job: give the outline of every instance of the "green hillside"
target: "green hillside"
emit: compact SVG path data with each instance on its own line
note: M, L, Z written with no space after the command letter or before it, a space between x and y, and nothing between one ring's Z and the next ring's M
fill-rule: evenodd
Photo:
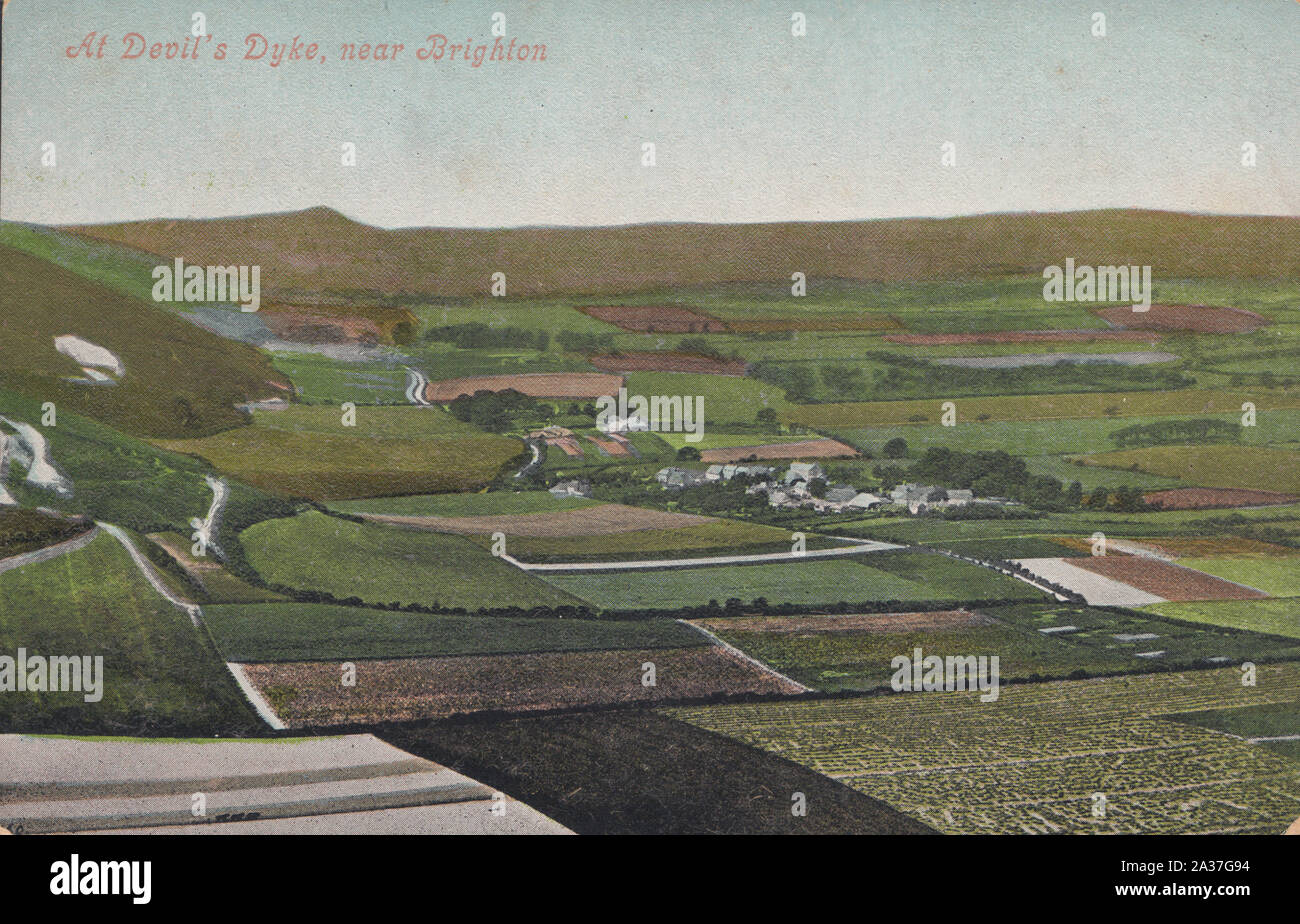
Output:
M174 316L163 308L94 283L52 263L0 245L0 384L13 391L94 418L132 435L159 437L196 437L243 425L247 419L234 404L283 393L271 383L286 384L267 359L249 346L227 340ZM71 334L114 352L126 370L117 385L87 385L68 381L84 375L76 362L55 350L54 337Z

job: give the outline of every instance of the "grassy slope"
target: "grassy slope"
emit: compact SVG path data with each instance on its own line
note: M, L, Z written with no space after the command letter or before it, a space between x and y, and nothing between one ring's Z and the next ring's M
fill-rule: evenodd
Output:
M1289 493L1300 493L1300 452L1252 446L1213 446L1168 446L1116 451L1084 457L1087 463L1114 469L1135 468L1142 471L1183 479L1187 484L1206 487L1250 489Z
M0 574L0 650L13 657L18 647L25 647L30 655L103 656L105 677L102 701L87 704L80 693L23 694L12 692L0 697L0 726L9 731L160 735L243 734L261 727L205 636L193 627L186 615L161 598L142 577L121 545L113 538L102 534L85 549L45 562Z
M341 599L355 596L369 603L413 603L471 609L517 606L524 608L546 605L575 605L580 602L492 556L462 537L370 523L358 524L312 511L292 518L265 521L241 533L240 540L250 563L267 582L293 587L326 591Z
M208 467L198 460L163 450L70 411L59 409L56 426L41 429L48 441L56 465L74 482L74 493L70 499L58 500L49 492L22 485L23 468L12 465L7 485L23 504L56 506L67 511L86 514L143 531L182 527L188 532L189 518L204 515L213 495L202 478ZM0 414L36 425L41 419L41 401L0 388ZM235 492L248 491L239 485Z
M600 505L600 501L588 498L576 497L557 498L544 491L494 491L485 493L406 496L335 502L328 506L332 509L351 514L369 513L384 515L419 516L487 516L544 513Z
M160 441L167 449L201 456L219 468L263 489L321 499L336 499L425 492L477 490L494 477L504 465L523 451L519 440L482 432L440 410L409 407L357 407L355 427L343 427L340 409L321 406L255 414L254 425L201 439Z
M976 422L967 420L953 427L930 424L839 430L831 430L830 434L879 457L886 441L902 437L915 455L931 446L944 446L960 451L1003 450L1020 455L1029 450L1041 455L1097 453L1118 449L1111 435L1130 426L1189 419L1211 419L1236 426L1236 441L1243 445L1259 445L1293 440L1300 431L1300 411L1276 410L1260 417L1255 427L1239 428L1240 414L1196 415L1190 418L1146 417L1003 421ZM1229 439L1219 438L1211 442L1228 443Z
M50 263L0 245L0 381L8 388L102 421L130 434L175 437L199 436L243 425L247 420L233 405L247 400L281 394L268 382L284 382L265 357L249 346L229 341L176 317L159 306L109 290ZM68 383L63 379L83 375L75 362L54 350L54 337L71 333L111 350L121 359L126 371L119 385L98 387Z

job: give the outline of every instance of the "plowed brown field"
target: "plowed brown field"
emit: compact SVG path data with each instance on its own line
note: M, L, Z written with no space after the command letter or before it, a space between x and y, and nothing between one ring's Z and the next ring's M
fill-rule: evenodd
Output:
M783 635L848 632L863 632L898 633L918 631L937 631L995 624L997 620L984 614L963 610L926 612L849 615L817 615L796 618L751 616L698 620L697 624L713 632L759 632Z
M622 376L603 373L535 373L488 376L477 376L430 382L426 388L426 400L437 403L448 403L462 394L472 394L479 390L496 391L512 389L526 395L538 398L579 399L591 399L606 395L616 395L622 384Z
M1178 488L1144 494L1144 499L1149 503L1157 503L1169 510L1187 510L1263 506L1284 504L1296 501L1296 496L1275 492L1244 489L1216 488Z
M779 444L768 444L712 449L701 451L701 460L708 463L724 463L742 461L752 456L763 459L839 458L856 456L858 451L849 446L834 439L821 439Z
M1096 309L1094 313L1115 326L1132 330L1188 331L1207 333L1232 333L1253 330L1271 323L1265 318L1247 310L1227 307L1175 305L1151 305L1147 312L1134 312L1130 306L1119 306Z
M1267 594L1187 568L1139 556L1105 556L1068 559L1070 564L1093 572L1171 601L1247 599L1265 598Z
M796 693L798 689L717 646L543 654L357 660L356 686L346 687L339 683L339 668L336 662L286 662L243 665L252 683L267 696L279 715L291 727L414 720L490 710L529 711L629 702L657 702L742 693ZM654 664L655 686L644 686L644 663Z

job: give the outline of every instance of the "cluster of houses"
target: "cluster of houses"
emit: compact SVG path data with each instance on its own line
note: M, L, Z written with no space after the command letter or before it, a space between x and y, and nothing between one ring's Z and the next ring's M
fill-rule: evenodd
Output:
M969 489L945 489L939 486L908 483L898 485L886 496L860 491L848 484L829 485L820 497L814 496L809 487L812 482L825 479L825 472L818 463L793 462L783 476L775 477L775 468L752 465L713 465L703 471L674 467L662 468L655 477L667 490L694 487L745 475L759 478L746 489L747 494L765 494L770 507L785 509L805 508L828 513L865 511L891 504L904 507L913 515L923 514L931 510L966 506L975 503L1009 503L1001 498L977 499Z
M848 485L834 485L829 487L822 497L815 497L808 488L811 482L825 479L825 472L818 463L794 462L779 478L774 467L751 465L713 465L703 471L671 467L660 470L656 477L662 486L673 489L698 486L731 479L743 475L758 479L745 490L747 494L766 494L769 506L787 509L806 507L822 512L838 512L848 510L866 510L886 504L886 499L867 492L860 492Z

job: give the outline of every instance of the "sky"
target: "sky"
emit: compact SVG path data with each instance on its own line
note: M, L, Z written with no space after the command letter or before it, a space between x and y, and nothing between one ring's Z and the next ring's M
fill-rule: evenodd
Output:
M0 61L0 218L51 224L256 214L325 205L377 226L610 225L649 222L813 221L1129 207L1240 214L1300 214L1300 3L1295 0L890 0L750 2L659 0L248 2L237 0L8 0ZM546 47L546 61L471 62L417 59L430 34L446 34L449 43L492 43L492 14L504 13L506 39ZM128 32L150 44L187 39L196 7L205 13L207 35L195 60L121 60ZM321 61L243 60L250 32L274 42L316 42ZM404 43L393 61L344 62L342 43ZM107 37L102 58L68 57L92 31ZM807 35L791 35L794 11L804 13ZM1241 164L1247 141L1257 146L1255 167ZM341 164L344 143L356 145L356 165ZM955 148L956 166L941 164L945 141ZM655 165L643 165L644 144L654 144ZM1093 35L1097 12L1105 15L1105 36ZM226 61L212 56L226 42Z

